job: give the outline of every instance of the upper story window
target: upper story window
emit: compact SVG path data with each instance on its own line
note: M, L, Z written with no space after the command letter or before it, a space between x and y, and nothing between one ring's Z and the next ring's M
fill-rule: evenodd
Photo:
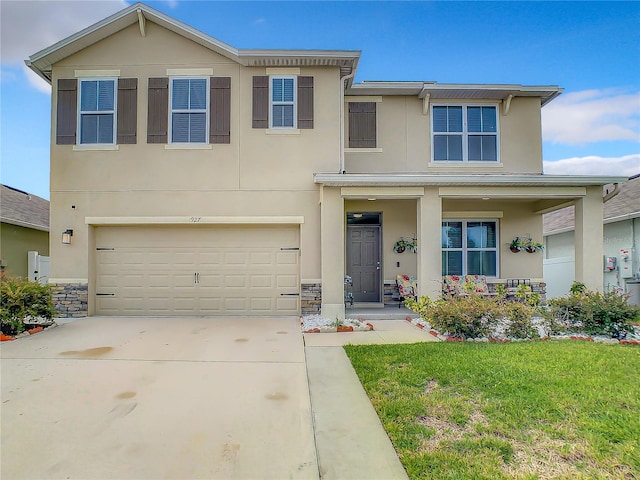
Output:
M271 128L296 128L296 77L271 77L270 82L271 92L270 90L271 116Z
M280 133L298 133L296 129L314 129L314 77L310 76L277 75L279 76L254 76L252 80L252 128L280 130Z
M348 102L348 118L349 124L348 131L349 135L348 148L377 148L376 117L376 102Z
M497 107L493 105L451 105L443 106L433 105L432 110L432 141L433 161L468 162L498 162L498 140Z
M80 106L78 114L79 118L79 144L115 144L114 136L116 129L115 125L116 119L116 79L81 79L80 84L79 100Z
M208 78L171 78L171 101L170 123L171 133L171 143L208 143L208 90Z
M483 275L496 278L498 270L498 222L494 220L451 220L442 222L442 275Z

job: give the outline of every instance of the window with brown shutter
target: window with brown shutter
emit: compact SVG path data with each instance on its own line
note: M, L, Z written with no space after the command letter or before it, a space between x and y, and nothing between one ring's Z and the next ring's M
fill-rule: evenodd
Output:
M348 106L349 112L349 148L376 148L376 102L349 102Z
M120 78L118 82L117 107L117 144L136 144L137 140L137 90L138 78Z
M269 127L269 117L268 113L269 109L269 76L253 76L252 115L252 128L263 128L265 129Z
M314 125L314 78L310 76L300 76L298 79L297 91L298 95L298 107L297 111L298 117L298 128L303 129L313 129Z
M148 89L148 109L147 132L147 143L153 144L156 143L167 143L168 139L168 93L169 79L165 77L160 78L149 78Z
M72 145L76 144L77 117L77 79L58 79L56 125L56 144L61 145Z
M209 143L214 144L230 144L230 99L231 77L210 77L210 122Z

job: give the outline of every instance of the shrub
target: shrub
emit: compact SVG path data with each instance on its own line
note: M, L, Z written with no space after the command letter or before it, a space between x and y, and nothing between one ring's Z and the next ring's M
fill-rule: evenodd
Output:
M640 315L640 307L628 304L628 295L619 295L614 292L604 293L587 291L582 288L572 288L572 292L568 297L556 298L549 301L549 312L552 320L555 324L566 331L579 331L594 335L607 335L613 338L624 338L632 329L630 323L636 321Z
M539 314L538 310L534 307L526 303L514 302L507 302L502 304L502 312L506 323L505 334L510 337L519 338L531 338L538 337L538 331L533 322L533 317Z
M441 332L446 332L452 336L462 338L472 338L488 336L501 316L500 308L496 299L479 295L449 297L433 302L427 313L427 318L423 317L434 327Z
M0 327L3 334L14 334L23 332L30 319L39 317L51 320L55 314L52 298L51 287L48 285L44 285L21 278L11 278L2 276L0 280Z

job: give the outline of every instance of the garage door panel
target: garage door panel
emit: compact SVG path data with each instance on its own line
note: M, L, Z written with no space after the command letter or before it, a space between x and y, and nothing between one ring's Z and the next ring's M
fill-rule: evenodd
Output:
M248 261L248 257L246 252L228 252L224 254L224 264L228 266L242 266L247 265Z
M96 247L105 249L96 251L96 292L116 295L96 298L96 313L104 315L236 315L299 315L299 297L280 297L281 293L299 293L299 274L298 227L233 227L225 228L141 227L101 227L96 229ZM289 247L296 250L281 250Z
M200 252L198 259L198 262L201 267L218 267L221 263L221 252L216 252L206 251L204 252Z
M299 255L297 251L283 251L276 253L276 264L281 265L294 265L298 263Z
M291 296L285 296L276 298L276 308L281 311L294 311L299 310L299 298Z
M293 289L298 287L298 277L295 275L276 275L276 288L280 289L285 288Z
M250 287L253 288L263 289L265 288L272 289L274 285L273 279L273 275L263 274L257 275L250 275Z
M245 288L247 285L247 280L246 275L236 274L231 275L225 275L224 280L224 286L228 288Z

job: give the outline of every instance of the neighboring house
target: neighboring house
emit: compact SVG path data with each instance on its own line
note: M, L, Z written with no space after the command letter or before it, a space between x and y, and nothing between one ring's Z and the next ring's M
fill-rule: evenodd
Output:
M619 191L604 204L603 219L603 229L604 247L603 251L593 251L593 257L600 261L603 272L603 291L618 290L628 292L630 283L640 278L640 174L629 178L628 182L621 185ZM570 206L554 212L544 215L545 258L544 265L544 276L549 297L561 296L567 294L574 279L575 227L574 207Z
M353 82L360 56L359 51L271 50L238 50L142 4L136 4L30 57L26 64L52 85L51 203L53 232L73 231L70 245L52 241L51 281L71 305L73 296L88 291L88 315L295 315L320 311L329 318L345 316L343 275L351 275L355 302L378 307L389 301L397 273L417 276L419 295L440 295L442 274L484 274L493 285L511 278L530 278L537 289L543 289L543 254L509 253L510 239L524 235L542 241L542 214L574 202L579 219L578 244L601 251L602 185L626 181L625 177L553 176L542 174L541 108L563 91L554 86L440 84L431 82ZM577 251L577 277L592 286L602 285L601 262L583 249ZM392 246L402 237L417 238L418 250L396 253Z
M1 185L0 196L0 266L5 273L10 276L28 277L28 251L36 251L42 255L49 255L49 201L37 196L5 185Z

